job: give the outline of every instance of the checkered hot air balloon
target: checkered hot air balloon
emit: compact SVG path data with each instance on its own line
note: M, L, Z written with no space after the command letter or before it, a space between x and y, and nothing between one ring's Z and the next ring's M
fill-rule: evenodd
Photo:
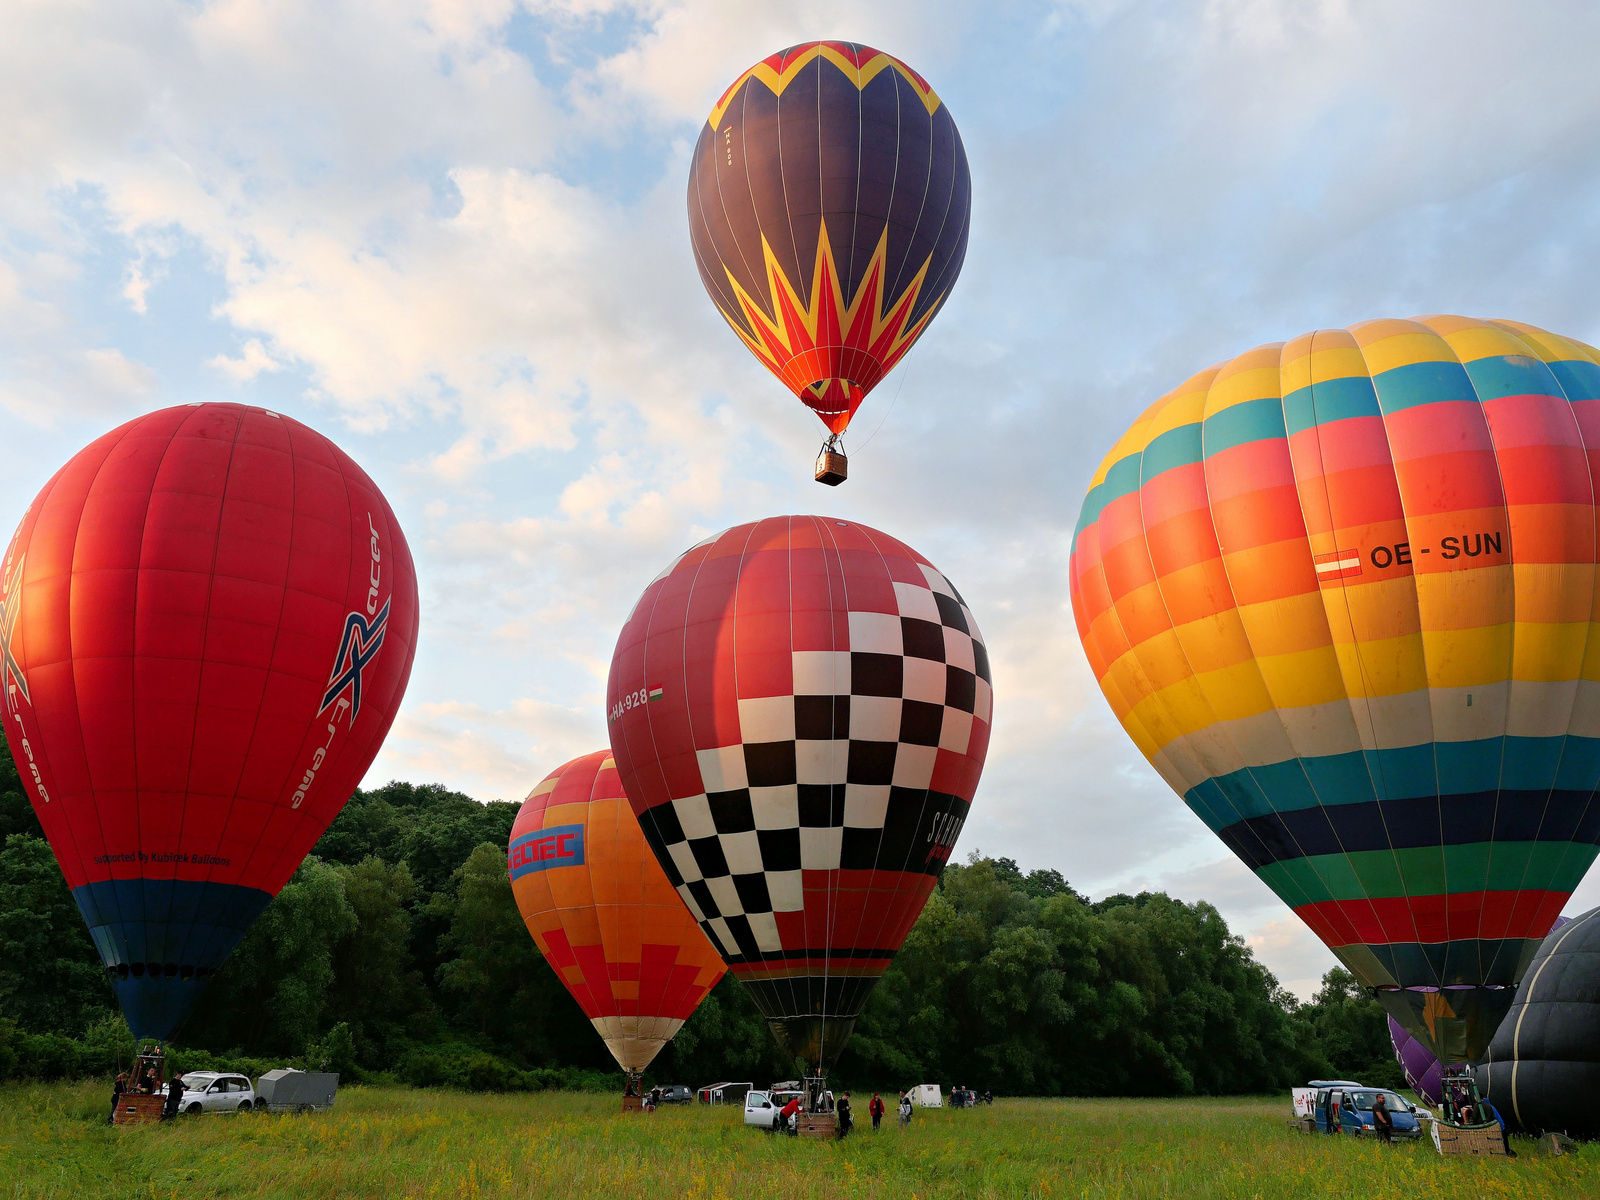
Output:
M950 581L910 547L864 525L811 516L773 518L727 530L686 552L648 586L620 633L607 689L610 740L627 796L659 863L731 970L749 989L782 1047L821 1070L835 1062L863 1005L927 901L967 817L988 747L992 702L988 655L971 611Z
M1523 324L1436 316L1324 330L1256 349L1196 375L1149 407L1101 464L1083 508L1070 563L1071 594L1081 640L1108 701L1138 747L1195 812L1316 932L1401 1024L1447 1064L1481 1057L1531 957L1600 844L1600 593L1596 587L1596 483L1600 473L1600 357L1592 347Z
M575 759L552 772L527 796L513 825L508 850L508 869L517 906L541 952L598 1031L622 1069L636 1076L644 1071L725 973L725 966L675 892L648 847L624 794L610 750L603 750Z
M829 447L845 431L863 399L903 357L945 301L961 269L969 236L971 185L964 147L948 108L919 74L889 54L850 42L810 42L771 55L742 74L718 101L705 122L692 158L687 198L691 240L703 283L715 305L742 341L830 429Z
M417 590L409 549L388 503L365 472L325 437L286 416L237 404L203 404L156 411L106 434L71 459L39 492L9 545L0 574L0 716L24 784L136 1037L166 1038L357 787L389 731L409 678L418 632Z

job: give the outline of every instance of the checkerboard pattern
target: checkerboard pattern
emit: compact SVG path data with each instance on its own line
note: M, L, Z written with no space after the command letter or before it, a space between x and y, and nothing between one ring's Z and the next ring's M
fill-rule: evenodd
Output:
M853 1015L920 913L965 821L986 754L992 710L991 676L986 648L974 617L956 588L917 552L868 527L816 517L785 517L734 528L690 550L649 586L621 633L608 688L611 739L620 774L645 835L674 886L736 975L754 986L767 1016Z

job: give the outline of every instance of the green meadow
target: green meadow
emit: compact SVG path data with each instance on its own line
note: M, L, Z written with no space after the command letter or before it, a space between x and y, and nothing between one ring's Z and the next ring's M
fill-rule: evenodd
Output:
M194 1200L204 1197L539 1197L670 1196L677 1199L807 1196L913 1199L1003 1197L1553 1197L1600 1196L1600 1149L1560 1158L1541 1157L1527 1141L1518 1160L1441 1160L1427 1143L1394 1146L1297 1134L1287 1127L1287 1098L1171 1100L1003 1100L977 1111L920 1112L906 1132L889 1119L877 1135L866 1129L840 1144L773 1137L742 1125L739 1109L692 1107L624 1117L611 1098L585 1094L488 1095L386 1088L346 1088L331 1114L204 1116L153 1127L114 1129L104 1124L105 1088L85 1084L0 1087L0 1195L17 1198L106 1197Z

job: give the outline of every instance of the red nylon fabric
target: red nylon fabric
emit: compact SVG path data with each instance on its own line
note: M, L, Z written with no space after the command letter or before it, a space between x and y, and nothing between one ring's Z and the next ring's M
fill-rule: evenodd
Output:
M327 438L291 418L232 403L162 409L97 438L59 470L35 498L6 552L0 587L6 610L5 733L69 886L115 879L172 879L233 884L277 893L360 782L390 729L410 674L417 636L418 600L411 554L389 504L365 472ZM350 671L381 630L383 641L358 671Z

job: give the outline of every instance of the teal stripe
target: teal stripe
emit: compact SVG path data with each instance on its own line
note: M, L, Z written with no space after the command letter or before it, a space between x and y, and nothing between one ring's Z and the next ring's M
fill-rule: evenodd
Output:
M1274 396L1242 403L1220 411L1206 418L1203 424L1204 452L1207 458L1237 446L1265 440L1286 438L1282 401Z
M1078 534L1098 520L1105 506L1117 499L1139 489L1141 454L1132 454L1118 461L1108 472L1101 484L1091 489L1085 501L1074 536L1074 546Z
M1555 377L1542 361L1524 356L1491 356L1465 364L1472 386L1482 400L1487 401L1508 396L1543 395L1562 397L1563 394Z
M1194 422L1168 431L1155 439L1144 451L1141 473L1143 482L1148 482L1164 472L1175 468L1199 463L1202 459L1202 435L1200 422Z
M1588 360L1565 360L1549 364L1550 369L1559 382L1568 399L1574 402L1587 400L1600 399L1600 365Z
M1322 381L1294 391L1284 398L1283 406L1287 431L1291 436L1306 429L1356 417L1381 417L1381 412L1370 378L1363 376Z
M1454 401L1478 402L1478 396L1465 369L1457 362L1423 362L1398 367L1373 375L1373 383L1384 415L1420 405Z

